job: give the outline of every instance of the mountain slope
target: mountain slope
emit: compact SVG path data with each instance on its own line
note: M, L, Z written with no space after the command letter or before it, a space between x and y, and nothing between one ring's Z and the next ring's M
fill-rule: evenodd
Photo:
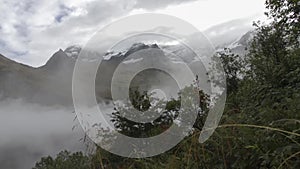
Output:
M45 104L67 104L71 103L71 91L68 87L71 83L72 74L60 74L61 69L56 66L55 70L51 68L50 64L44 66L40 68L34 68L27 66L21 64L8 59L1 55L0 58L0 95L0 99L15 98L19 98L31 102ZM56 57L58 53L55 53L52 58ZM69 68L72 70L72 67ZM68 81L68 83L65 82Z

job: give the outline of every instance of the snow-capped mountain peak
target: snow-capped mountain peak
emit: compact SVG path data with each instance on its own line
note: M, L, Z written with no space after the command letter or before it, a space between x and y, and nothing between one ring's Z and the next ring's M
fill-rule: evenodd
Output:
M78 56L82 48L80 47L82 46L77 45L73 45L69 47L64 50L64 53L69 57L76 59Z

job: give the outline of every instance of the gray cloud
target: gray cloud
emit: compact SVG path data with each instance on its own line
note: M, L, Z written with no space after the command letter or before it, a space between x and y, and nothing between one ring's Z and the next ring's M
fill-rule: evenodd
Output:
M4 0L0 2L0 10L2 14L0 17L0 41L5 44L1 44L0 53L20 62L21 62L35 66L43 65L51 55L60 48L65 48L73 44L84 44L92 34L107 23L116 18L127 15L133 10L138 9L153 10L159 8L163 8L169 5L179 4L192 1L192 0L183 1L177 0L158 1L132 0L93 1L89 0L85 1L77 0L52 0L54 1L42 0L38 1L28 0L21 1L17 0Z

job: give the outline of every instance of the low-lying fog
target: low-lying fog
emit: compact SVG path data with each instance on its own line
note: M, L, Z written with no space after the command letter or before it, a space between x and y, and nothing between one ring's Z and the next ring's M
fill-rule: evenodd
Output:
M41 157L50 155L54 156L63 150L68 150L73 152L78 151L85 151L86 147L80 139L83 138L84 134L77 120L73 121L76 115L71 108L57 107L47 107L25 102L19 99L17 100L8 100L0 101L0 169L29 169L33 167L37 161L39 161ZM75 126L74 131L72 128Z

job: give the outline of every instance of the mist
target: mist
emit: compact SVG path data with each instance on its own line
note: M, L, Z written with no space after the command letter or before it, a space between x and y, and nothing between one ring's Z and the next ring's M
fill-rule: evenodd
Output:
M35 163L45 156L49 155L54 156L64 149L72 152L81 151L85 151L86 147L82 140L85 134L75 118L76 116L72 109L61 106L43 106L36 104L28 103L21 99L9 99L0 101L0 147L0 168L5 169L29 169L34 167Z

